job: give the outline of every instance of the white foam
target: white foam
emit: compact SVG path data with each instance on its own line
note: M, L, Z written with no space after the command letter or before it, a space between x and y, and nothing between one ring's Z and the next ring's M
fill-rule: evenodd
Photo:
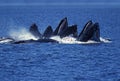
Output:
M106 43L111 43L113 41L109 41L111 40L107 38L107 39L100 37L100 41Z
M11 30L9 34L13 39L18 40L31 40L29 39L37 40L37 38L35 37L28 31L24 28L20 28L22 29L15 30Z
M61 38L58 36L54 36L49 39L52 39L58 41L59 43L66 44L93 44L99 43L101 42L92 41L94 40L89 40L86 42L82 42L77 40L76 38L68 36L68 37ZM101 37L100 36L100 41L104 43L109 43L112 42L108 40Z
M58 36L54 36L49 39L52 39L58 41L59 43L63 43L68 44L66 43L71 44L72 44L76 42L76 39L72 37L67 37L61 38Z
M3 39L5 40L0 40L0 44L4 43L8 43L14 41L10 39Z

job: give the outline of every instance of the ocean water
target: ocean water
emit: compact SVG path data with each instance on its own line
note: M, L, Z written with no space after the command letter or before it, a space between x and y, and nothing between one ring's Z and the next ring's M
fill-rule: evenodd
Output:
M77 24L78 26L78 32L80 33L85 24L88 20L93 20L93 22L99 22L100 26L101 37L105 38L109 38L112 42L110 43L88 44L82 45L84 44L65 44L41 43L19 44L0 44L0 81L120 81L120 26L120 19L119 21L120 15L120 8L114 8L110 7L104 8L105 7L100 8L96 7L92 8L77 6L71 6L73 7L67 6L1 6L0 9L0 37L7 37L11 35L11 32L19 32L20 36L21 35L20 30L24 29L27 31L32 23L36 23L39 27L39 31L43 32L48 25L50 25L55 29L62 18L67 17L68 19L69 25Z

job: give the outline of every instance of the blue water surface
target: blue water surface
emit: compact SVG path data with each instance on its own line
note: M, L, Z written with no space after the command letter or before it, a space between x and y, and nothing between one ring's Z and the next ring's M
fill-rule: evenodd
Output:
M36 23L39 27L39 29L42 33L48 25L50 25L55 29L62 18L67 17L68 19L69 25L77 24L79 33L82 29L87 21L89 20L93 20L93 22L99 22L100 25L101 37L105 38L109 38L113 41L111 43L93 44L84 45L76 44L64 44L42 43L20 44L0 44L0 81L120 81L120 22L119 24L120 20L119 21L120 15L120 8L88 8L79 6L75 7L65 6L31 6L1 6L0 9L0 37L5 36L9 36L9 31L12 29L19 30L17 29L24 28L29 29L29 28L32 23Z

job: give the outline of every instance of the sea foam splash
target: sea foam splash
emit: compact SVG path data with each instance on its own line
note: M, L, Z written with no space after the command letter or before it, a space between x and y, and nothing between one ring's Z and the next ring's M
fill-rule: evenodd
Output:
M52 39L58 41L59 43L68 44L75 44L77 42L76 38L70 37L70 36L62 38L59 37L61 36L54 36L49 39Z
M76 38L68 36L63 38L60 38L60 36L54 36L49 39L52 39L58 41L59 43L66 44L93 44L99 43L101 42L92 41L94 40L89 40L86 42L82 42L77 40ZM108 40L101 37L100 36L100 41L104 43L109 43L112 42Z
M100 37L100 41L106 43L110 43L113 42L109 39L111 38L106 38Z
M31 40L29 39L37 40L37 38L35 37L28 31L24 28L20 28L22 29L15 30L11 30L9 33L10 37L11 37L16 40Z

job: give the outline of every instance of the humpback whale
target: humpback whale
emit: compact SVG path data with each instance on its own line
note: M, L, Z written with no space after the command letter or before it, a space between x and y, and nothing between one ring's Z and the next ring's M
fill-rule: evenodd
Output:
M48 38L52 36L53 34L53 30L51 26L48 26L44 32L43 34L43 38Z
M97 23L93 24L91 20L87 22L82 31L79 35L78 38L79 41L81 41L85 42L89 40L100 41L100 33L99 24Z
M63 38L67 36L71 36L75 38L77 41L86 42L89 40L91 40L95 41L100 42L100 32L99 23L95 22L94 24L92 21L93 20L89 20L85 25L79 35L78 36L77 26L76 24L71 26L68 26L68 24L67 17L66 17L62 19L54 31L50 25L45 29L45 32L44 30L43 34L39 32L38 27L34 22L31 26L30 25L29 31L33 36L37 38L37 40L32 39L28 40L16 40L12 38L2 38L1 37L0 42L7 41L9 40L9 43L15 44L26 43L36 42L45 43L49 42L54 43L59 43L59 41L54 39L51 39L52 36L60 36L58 37Z
M53 35L59 35L68 27L68 23L67 18L66 16L65 18L61 20L59 24L53 33Z
M60 35L61 38L71 35L74 37L77 37L77 25L74 25L70 26L64 30L63 31Z
M39 39L42 38L42 34L39 32L38 27L35 23L31 25L29 30L32 35Z
M93 36L92 35L91 40L97 41L100 42L100 32L99 23L95 23L94 25L94 29Z

